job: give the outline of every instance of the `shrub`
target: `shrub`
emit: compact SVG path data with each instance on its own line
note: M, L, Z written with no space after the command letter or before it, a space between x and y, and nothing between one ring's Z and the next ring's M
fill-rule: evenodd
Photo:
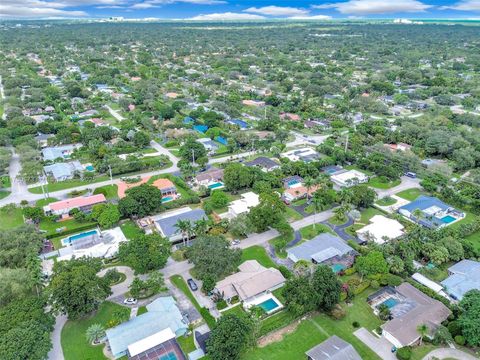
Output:
M455 343L456 343L461 346L464 346L465 344L465 340L463 336L462 335L458 335L454 337L454 339Z
M225 300L221 299L223 300L218 301L216 304L217 309L220 310L224 309L228 306Z
M233 304L235 304L239 302L239 297L240 296L236 295L234 296L230 299L230 303Z
M395 286L399 286L403 281L404 280L400 277L396 275L390 274L386 274L381 277L380 282L383 285Z
M457 321L453 321L449 323L447 327L452 336L455 337L458 335L461 335L461 328Z
M285 278L288 279L292 277L292 274L290 270L285 266L282 265L278 267L278 269Z
M346 311L338 304L337 303L333 309L332 309L330 314L334 319L339 320L345 317L346 315Z
M398 348L396 355L399 360L408 360L411 358L412 354L412 352L411 347L407 346L399 349Z
M345 270L344 271L345 275L349 276L350 275L354 275L352 274L356 273L356 269L354 267L350 267L352 268L349 268Z
M380 285L378 281L376 280L372 280L371 283L371 287L374 289L379 289Z
M370 285L370 282L368 281L364 281L364 282L357 286L353 291L354 294L357 295L361 293L367 289Z
M352 321L352 326L355 328L359 328L360 326L359 322L355 321L353 323Z
M347 297L347 292L343 291L340 293L340 301L345 301Z

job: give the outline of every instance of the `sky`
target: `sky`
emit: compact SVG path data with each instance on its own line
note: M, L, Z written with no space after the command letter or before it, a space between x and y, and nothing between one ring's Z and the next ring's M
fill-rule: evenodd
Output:
M0 18L5 19L92 18L122 17L126 18L145 19L155 18L162 19L183 19L203 21L208 20L257 20L283 18L296 19L354 19L359 18L370 19L402 18L417 19L480 19L480 0L275 0L154 0L0 0Z

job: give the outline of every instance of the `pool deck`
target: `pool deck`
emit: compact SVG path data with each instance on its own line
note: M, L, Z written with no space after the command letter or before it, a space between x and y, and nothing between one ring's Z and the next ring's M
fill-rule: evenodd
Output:
M275 301L276 302L278 306L271 310L266 312L268 314L275 312L283 308L284 307L282 303L271 293L266 293L248 302L244 302L243 306L244 306L245 310L253 306L256 306L271 299Z

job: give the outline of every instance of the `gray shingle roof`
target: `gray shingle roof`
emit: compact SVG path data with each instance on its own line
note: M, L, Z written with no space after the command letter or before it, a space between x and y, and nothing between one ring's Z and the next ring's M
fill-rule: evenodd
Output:
M315 360L363 360L360 356L350 343L347 342L335 335L334 335L329 338L323 342L306 352L306 354L310 359Z
M351 252L355 251L341 239L329 233L322 233L313 239L287 250L287 253L292 255L299 259L310 261L313 259L319 263L329 259L335 256L342 256Z
M208 219L203 209L195 209L190 211L178 214L168 217L160 219L155 222L159 225L163 232L166 237L170 237L178 233L178 228L175 226L178 220L189 220L193 223L201 219Z

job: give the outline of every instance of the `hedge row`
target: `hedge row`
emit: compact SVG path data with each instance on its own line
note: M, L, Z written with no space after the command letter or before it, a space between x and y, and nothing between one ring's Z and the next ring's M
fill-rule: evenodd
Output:
M86 230L89 230L96 227L97 226L92 226L92 224L88 224L88 225L81 226L73 229L69 229L60 233L50 234L46 236L46 239L51 239L68 235Z

